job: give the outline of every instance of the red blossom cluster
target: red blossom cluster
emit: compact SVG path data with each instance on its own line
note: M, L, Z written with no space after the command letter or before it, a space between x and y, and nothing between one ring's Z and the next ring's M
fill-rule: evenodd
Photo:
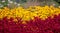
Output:
M35 19L34 20L26 21L27 24L22 24L21 21L22 23L21 19L17 18L18 22L14 23L16 22L12 20L14 19L12 18L9 19L7 18L6 17L0 20L0 33L60 33L60 15L58 16L55 15L54 18L48 17L47 19L43 20L39 19L41 18L35 17Z

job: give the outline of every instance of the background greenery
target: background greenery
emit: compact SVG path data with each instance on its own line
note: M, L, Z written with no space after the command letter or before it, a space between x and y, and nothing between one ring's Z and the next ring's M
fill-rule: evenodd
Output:
M38 1L42 1L42 2L40 2L41 3L41 5L43 6L43 5L51 5L54 2L55 3L55 6L59 6L60 5L60 0L38 0ZM25 6L26 7L25 4L26 4L26 2L29 2L29 0L10 0L17 3L17 4L20 4L21 6ZM8 6L9 3L8 0L5 0L5 2L2 2L3 0L0 0L0 8L5 7L5 6ZM31 1L36 1L36 0L31 0ZM14 6L17 6L17 5L14 5ZM42 5L42 4L44 4ZM14 4L14 3L13 3Z

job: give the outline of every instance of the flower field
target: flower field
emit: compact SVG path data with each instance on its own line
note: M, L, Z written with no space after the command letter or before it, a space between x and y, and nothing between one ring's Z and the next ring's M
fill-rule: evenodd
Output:
M11 9L7 7L5 7L2 9L0 9L0 33L60 33L60 8L57 8L53 6L43 6L45 7L39 6L30 6L30 7L25 9L24 7L19 7Z

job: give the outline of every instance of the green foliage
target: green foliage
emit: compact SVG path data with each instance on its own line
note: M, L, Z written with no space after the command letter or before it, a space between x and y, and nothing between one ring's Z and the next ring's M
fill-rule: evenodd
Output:
M56 6L60 6L59 5L60 0L47 0L49 1L45 0L38 0L38 1L42 3L40 4L46 5L46 4L50 5L52 3L50 2L55 2ZM10 1L17 2L17 4L21 4L23 6L25 6L23 5L27 3L26 2L30 1L28 0L12 0ZM5 2L2 2L2 0L0 0L0 7L2 4L3 7L7 6L8 2L8 0L5 0ZM35 0L33 0L35 1L37 0ZM48 2L45 2L46 1Z
M19 3L21 3L21 4L26 2L28 0L11 0L11 1Z
M8 2L9 1L5 0L5 2L2 2L2 0L0 0L0 4L4 6L2 7L7 6Z
M26 0L20 0L20 3L24 3L28 1Z
M60 0L53 0L56 2L60 4Z

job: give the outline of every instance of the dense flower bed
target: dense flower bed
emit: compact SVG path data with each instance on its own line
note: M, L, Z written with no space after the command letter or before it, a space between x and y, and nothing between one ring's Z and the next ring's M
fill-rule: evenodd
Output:
M58 8L51 6L50 7L48 6L43 7L39 6L33 6L35 7L30 6L29 8L25 9L23 7L13 8L15 9L10 9L6 7L3 8L5 9L0 9L0 33L60 33L60 8Z
M60 8L56 8L52 6L48 7L50 6L40 7L42 6L33 6L35 7L30 6L29 8L25 9L23 7L13 8L15 9L10 9L6 7L3 8L5 9L0 9L0 18L7 17L8 18L13 17L14 18L19 17L23 19L21 20L27 20L34 19L35 16L40 17L42 19L48 18L49 16L56 15L60 14Z

